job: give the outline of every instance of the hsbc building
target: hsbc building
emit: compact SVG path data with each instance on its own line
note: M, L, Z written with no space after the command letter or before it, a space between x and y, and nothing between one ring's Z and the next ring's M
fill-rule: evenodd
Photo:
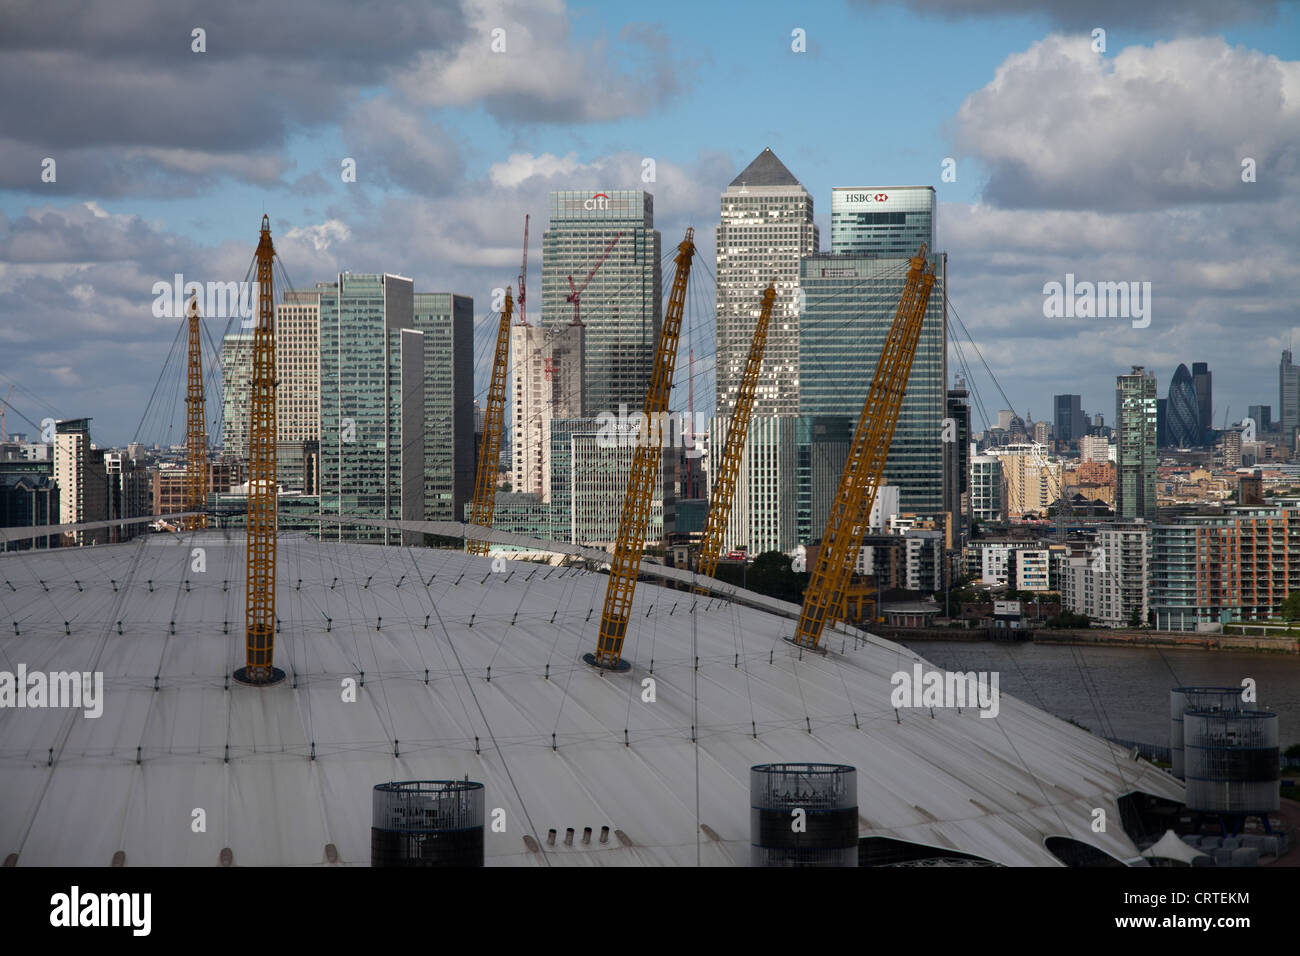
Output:
M929 186L894 186L890 187L836 187L832 189L831 214L831 252L835 254L901 257L914 255L922 241L933 251L935 244L935 224L936 196L934 188Z

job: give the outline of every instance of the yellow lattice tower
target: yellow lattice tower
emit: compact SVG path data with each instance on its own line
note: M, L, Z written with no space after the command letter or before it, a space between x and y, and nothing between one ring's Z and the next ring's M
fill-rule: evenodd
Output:
M255 254L258 298L258 318L253 335L253 359L250 398L249 471L247 522L246 599L246 667L236 672L236 677L247 684L269 684L284 678L283 672L273 666L275 622L277 499L276 474L276 374L272 269L275 253L270 234L269 217L263 216L259 243Z
M501 312L498 333L476 475L475 490L468 523L490 528L494 518L495 490L501 449L509 356L510 325L513 309L511 289L506 286L504 308ZM469 553L482 555L488 552L489 542L471 538L465 543Z
M202 366L200 314L196 295L192 296L188 308L188 335L187 388L186 406L187 412L187 466L185 480L185 512L204 512L207 508L209 469L205 419L205 399ZM183 527L188 531L208 526L207 514L196 514L185 518Z
M772 311L776 296L775 284L771 283L763 293L760 314L756 324L746 365L728 427L724 453L717 475L711 482L711 501L701 542L698 565L699 574L711 577L715 574L730 515L741 462L745 448ZM708 593L704 586L697 586L696 593Z
M646 534L649 526L652 496L663 455L659 431L666 410L673 377L690 267L695 251L692 229L688 228L675 258L676 269L644 405L644 431L639 437L620 520L615 552L611 564L596 653L584 655L586 662L608 668L621 668L621 650L626 633Z
M868 391L828 520L792 641L800 646L816 648L827 619L833 614L844 615L844 597L884 469L935 276L926 260L924 243L912 259L903 292Z

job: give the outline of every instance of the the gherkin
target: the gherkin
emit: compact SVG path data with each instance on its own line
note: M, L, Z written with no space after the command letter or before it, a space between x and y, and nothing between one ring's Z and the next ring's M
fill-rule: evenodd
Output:
M1186 364L1180 364L1174 374L1169 388L1166 416L1166 424L1169 434L1168 444L1173 447L1189 448L1201 445L1202 425L1200 419L1198 399L1193 378Z

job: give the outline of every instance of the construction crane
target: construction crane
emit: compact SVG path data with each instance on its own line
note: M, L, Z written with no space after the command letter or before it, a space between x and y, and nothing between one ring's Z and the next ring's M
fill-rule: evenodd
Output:
M205 400L202 367L200 315L197 296L192 296L188 308L188 360L186 409L187 413L187 460L185 482L185 511L190 512L205 512L207 507L209 472L205 417ZM192 514L184 519L184 530L197 530L208 526L207 514Z
M505 291L504 307L501 313L484 423L469 523L491 528L494 516L496 476L500 457L509 355L510 326L513 309L511 290L508 286ZM467 551L472 554L484 555L488 553L489 542L470 538L466 543Z
M792 642L802 647L817 648L827 618L833 613L843 616L846 591L880 483L936 274L927 262L924 243L910 265L894 320L884 342L833 502Z
M0 443L8 441L5 419L5 414L16 385L12 385L4 401L0 403Z
M253 337L253 356L250 395L246 573L246 667L235 672L235 678L247 684L268 685L283 679L284 672L272 666L275 630L277 497L276 474L276 369L274 321L273 264L276 255L271 238L268 216L264 215L255 257L259 310Z
M582 293L587 287L600 267L613 249L621 237L621 230L613 237L580 285L575 287L572 275L567 276L571 292L565 301L573 303L573 317L572 324L581 326L580 315L580 298Z
M638 441L619 524L617 542L611 563L596 653L583 655L585 662L604 668L625 670L628 665L622 662L621 651L626 634L645 538L649 526L652 495L662 461L662 445L655 439L653 423L661 422L666 411L676 363L677 349L691 264L695 251L692 228L688 228L675 258L676 269L658 343L652 372L644 404L644 420L651 425L643 439Z
M529 326L526 317L526 282L528 247L529 229L529 222L530 216L526 213L525 222L523 252L520 273L518 277L519 294L517 299L519 310L519 326Z
M694 431L695 421L694 390L694 359L692 346L688 353L688 418L691 437L691 450L695 449L697 436ZM685 462L686 475L682 493L682 497L696 497L693 493L695 482L692 455L686 455Z
M771 282L762 295L760 314L756 323L747 362L728 427L724 455L713 484L711 499L701 543L698 565L699 574L711 577L715 574L730 514L741 461L744 452L767 338L767 334L776 294L775 284ZM697 585L696 593L707 593L707 589Z

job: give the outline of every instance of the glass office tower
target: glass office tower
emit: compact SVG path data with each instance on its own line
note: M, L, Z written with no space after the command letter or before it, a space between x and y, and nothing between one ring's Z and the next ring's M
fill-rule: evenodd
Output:
M936 229L936 193L932 186L895 186L891 187L836 187L832 189L831 218L831 253L844 255L898 257L915 255L922 241L934 252Z
M1131 373L1117 376L1116 420L1117 430L1117 461L1118 469L1115 513L1117 518L1141 518L1154 521L1156 515L1157 415L1155 375L1139 366L1133 366Z
M800 413L804 415L843 415L857 421L904 286L909 262L906 258L867 257L820 254L801 260L801 284L807 300L800 327ZM942 425L947 413L945 291L946 285L946 254L929 255L936 275L884 474L885 482L900 489L900 510L934 514L944 510Z
M413 297L413 325L424 334L424 520L462 520L464 504L472 500L475 479L473 297L448 293L415 293Z
M567 326L574 318L569 279L579 289L592 269L600 263L589 284L580 294L580 320L584 325L583 416L594 418L602 412L618 413L620 403L637 410L643 408L653 364L662 314L661 236L653 227L653 195L642 190L570 190L550 193L550 226L543 236L542 297L542 324L547 327ZM616 235L618 240L603 261L599 261Z
M320 295L321 513L413 520L423 520L423 476L424 350L423 333L413 327L413 281L394 275L356 275L343 272L336 282L316 284ZM404 536L388 529L335 527L323 529L326 536L399 543Z

